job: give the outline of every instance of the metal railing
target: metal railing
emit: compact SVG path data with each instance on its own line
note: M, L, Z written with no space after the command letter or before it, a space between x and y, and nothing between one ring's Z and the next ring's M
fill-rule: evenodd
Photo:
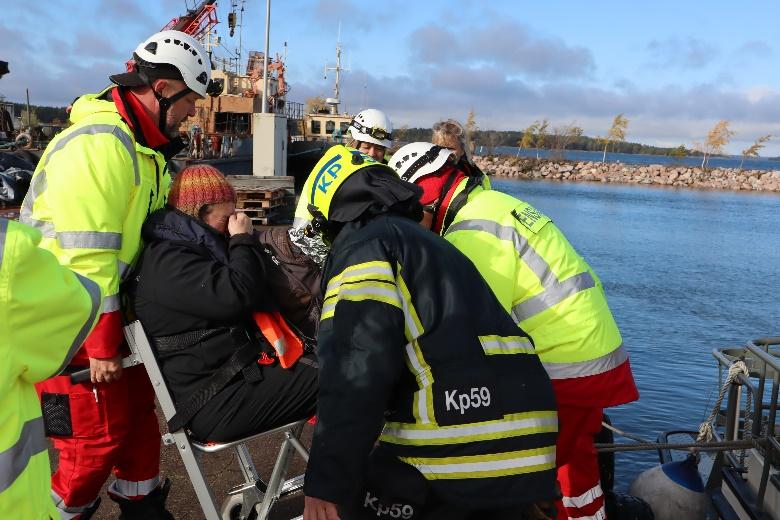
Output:
M302 120L305 114L304 105L303 103L288 101L285 103L284 112L288 119Z
M712 354L719 363L720 376L722 381L724 370L728 370L735 362L742 361L746 364L750 375L739 374L729 388L727 405L721 426L725 428L722 440L729 441L739 440L740 421L746 431L747 427L746 421L752 417L749 432L755 443L755 447L764 458L764 462L756 500L757 507L762 510L771 467L780 465L780 444L775 437L778 403L778 396L780 392L780 350L770 348L780 345L780 337L767 337L748 341L744 347L736 348L713 349ZM743 474L747 471L744 462L744 455L738 458L733 451L723 452L730 465ZM750 410L742 410L742 398L743 388L752 395L752 405ZM771 391L767 400L766 392L769 379L771 382Z

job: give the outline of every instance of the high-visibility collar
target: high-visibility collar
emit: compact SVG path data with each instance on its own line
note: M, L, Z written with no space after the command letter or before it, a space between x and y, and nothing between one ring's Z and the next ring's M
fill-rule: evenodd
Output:
M437 215L437 220L433 225L432 230L444 237L449 227L454 220L458 212L468 200L469 195L478 188L481 190L487 189L485 177L464 177L452 187L445 196Z

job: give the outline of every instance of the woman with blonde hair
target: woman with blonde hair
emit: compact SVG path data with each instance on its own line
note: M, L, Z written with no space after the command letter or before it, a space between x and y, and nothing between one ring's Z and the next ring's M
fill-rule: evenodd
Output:
M453 119L448 119L434 124L432 128L432 137L431 142L436 145L452 150L458 167L469 176L482 176L483 172L479 169L473 161L469 144L467 140L466 130L459 122Z

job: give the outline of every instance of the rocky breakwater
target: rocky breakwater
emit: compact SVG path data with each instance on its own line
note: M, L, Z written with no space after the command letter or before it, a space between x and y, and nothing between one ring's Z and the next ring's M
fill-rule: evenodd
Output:
M502 157L475 157L475 164L487 174L518 179L636 184L657 185L690 188L745 191L761 191L780 192L780 171L744 170L729 168L705 169L680 165L632 165L616 163L584 162L537 160L526 158Z

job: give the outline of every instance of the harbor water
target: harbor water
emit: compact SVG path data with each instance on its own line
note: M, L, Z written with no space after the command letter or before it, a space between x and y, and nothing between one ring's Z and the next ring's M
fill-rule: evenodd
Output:
M719 389L717 365L711 354L712 348L742 345L748 339L780 334L780 195L686 190L649 187L492 179L493 188L527 201L551 217L602 280L629 354L641 396L638 402L608 410L615 426L653 440L663 430L682 429L697 430L700 422L708 416ZM657 452L618 453L616 487L624 491L637 474L657 463Z

